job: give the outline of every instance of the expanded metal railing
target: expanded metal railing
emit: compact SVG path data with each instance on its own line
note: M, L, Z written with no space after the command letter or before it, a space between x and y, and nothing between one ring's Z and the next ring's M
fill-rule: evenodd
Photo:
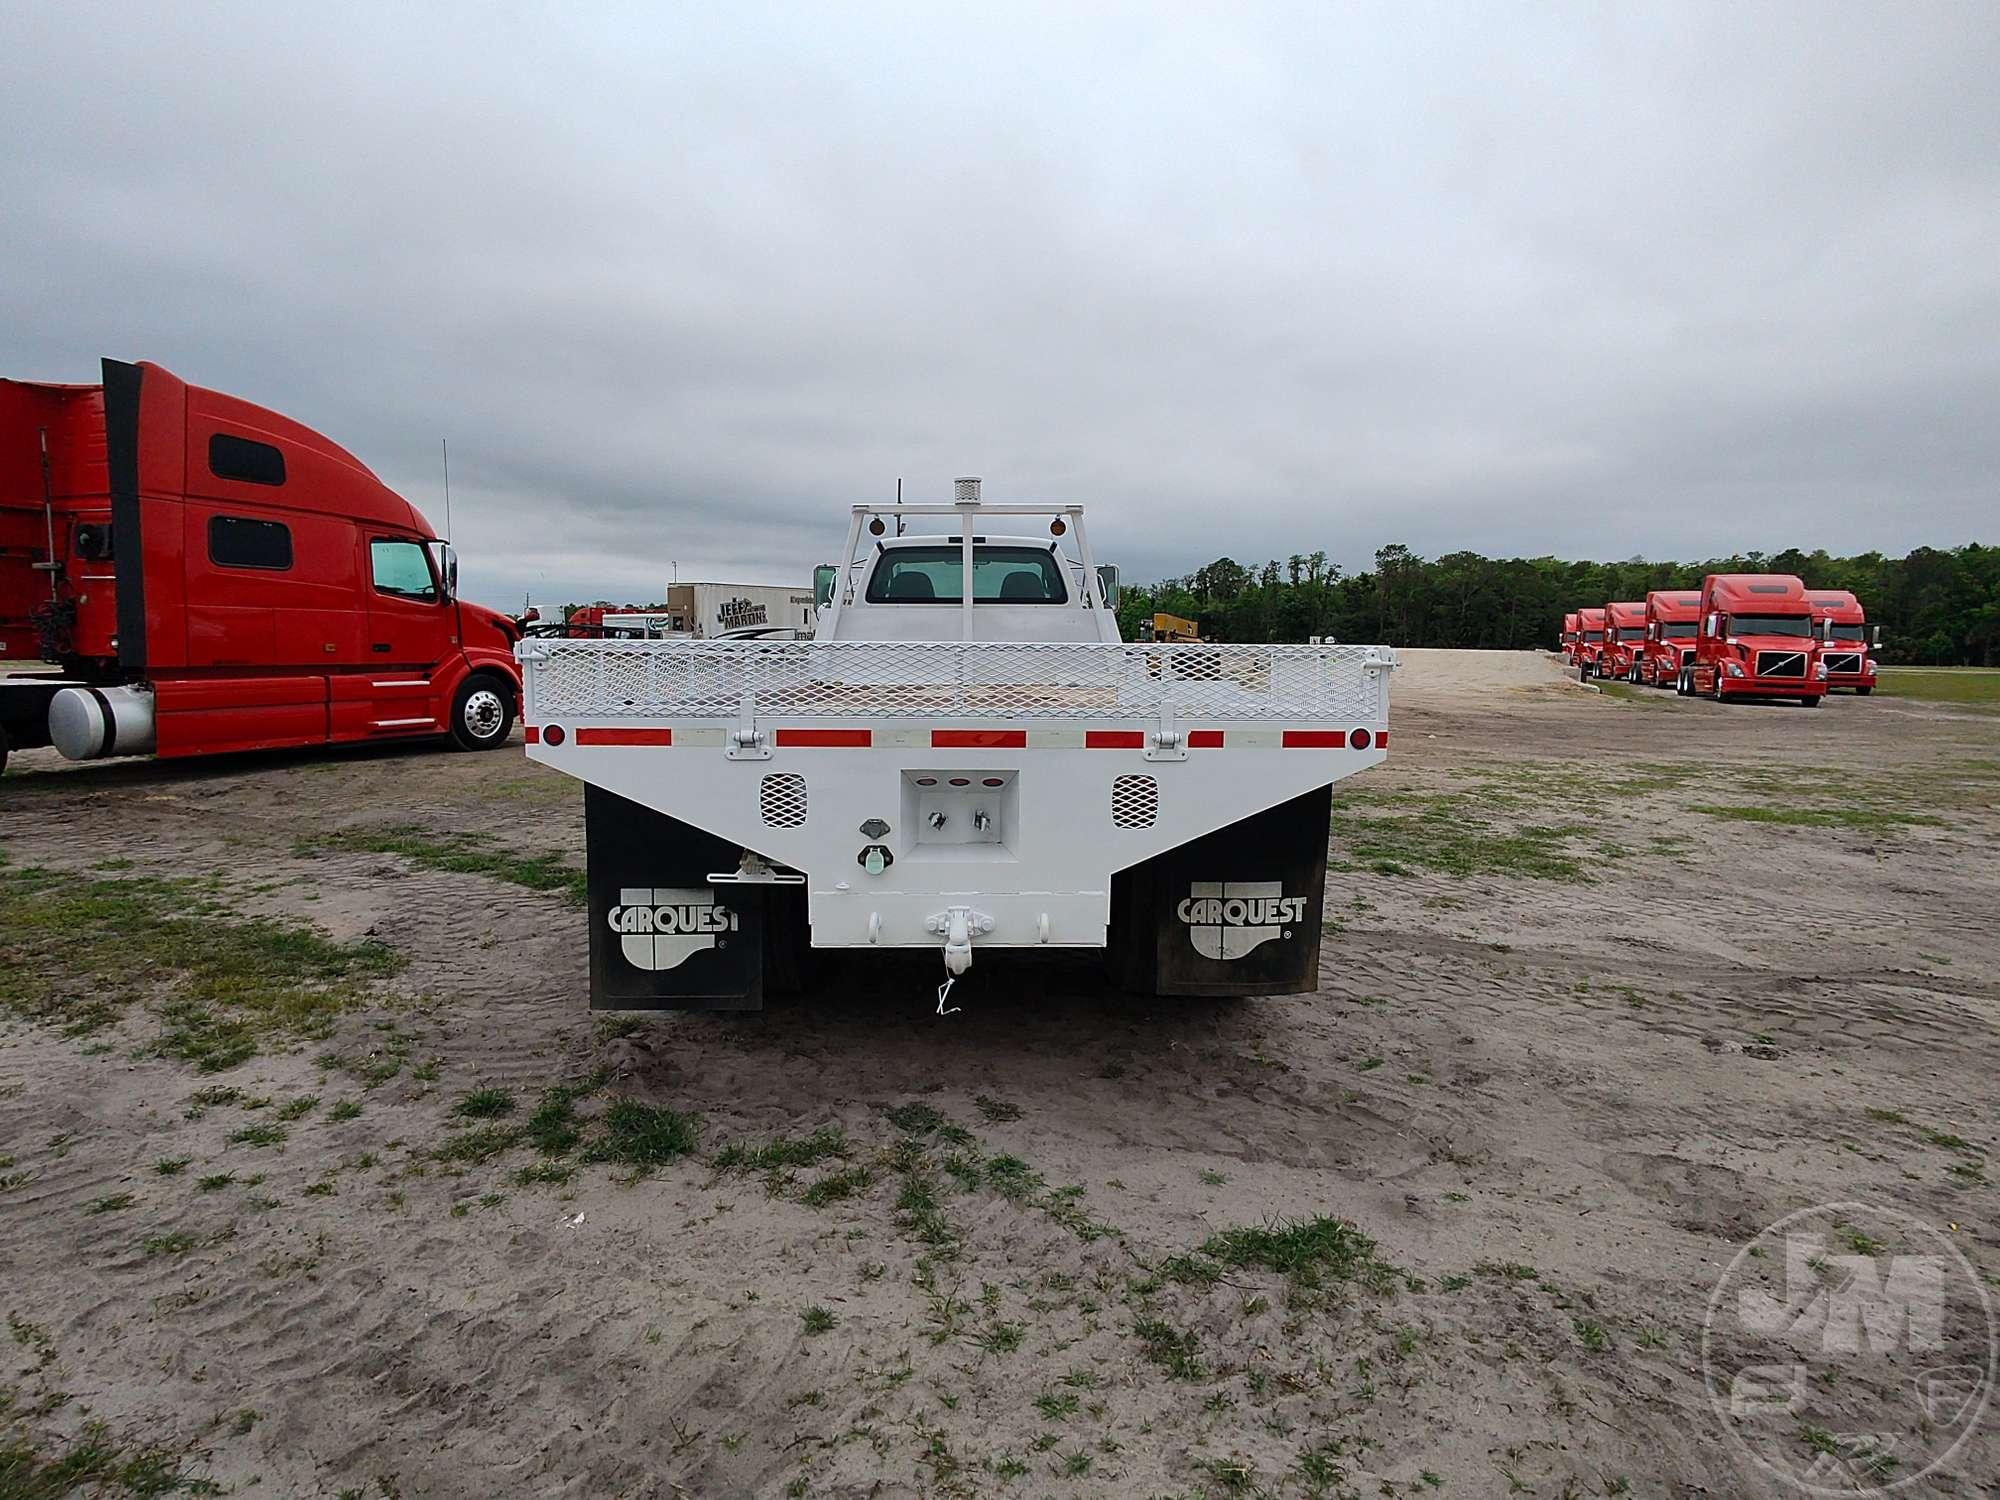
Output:
M734 718L744 713L785 718L876 716L1096 720L1171 713L1186 720L1377 723L1386 718L1390 649L1370 646L1197 645L1001 642L583 641L530 639L519 644L528 718L537 723L563 718Z

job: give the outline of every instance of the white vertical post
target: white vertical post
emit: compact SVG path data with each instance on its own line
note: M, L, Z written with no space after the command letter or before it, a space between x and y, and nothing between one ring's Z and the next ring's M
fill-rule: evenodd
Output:
M973 530L974 518L979 508L980 482L977 477L962 477L954 481L954 504L961 516L961 639L967 641L974 639L973 611L974 605L974 565Z

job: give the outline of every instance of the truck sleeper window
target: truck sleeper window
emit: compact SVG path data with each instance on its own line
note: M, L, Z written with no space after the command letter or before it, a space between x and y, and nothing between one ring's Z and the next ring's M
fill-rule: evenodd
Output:
M974 545L974 604L1066 604L1067 594L1055 556L1043 548ZM871 576L865 596L867 603L961 603L962 558L959 546L891 548L883 552Z
M437 600L437 589L424 548L417 542L375 539L370 541L373 585L379 591L398 597L429 603Z
M211 563L219 567L252 568L279 571L291 569L293 562L292 538L288 527L279 522L218 515L208 521L208 549Z

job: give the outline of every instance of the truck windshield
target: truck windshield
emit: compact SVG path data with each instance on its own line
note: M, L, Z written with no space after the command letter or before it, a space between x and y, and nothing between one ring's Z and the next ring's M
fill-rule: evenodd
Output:
M1693 639L1697 632L1696 622L1661 622L1662 638L1669 639Z
M1858 642L1863 640L1865 627L1859 624L1850 625L1840 624L1834 624L1830 627L1832 638L1839 640L1854 641Z
M1812 621L1806 616L1740 615L1729 619L1729 633L1736 635L1788 636L1808 638L1812 635Z
M1616 639L1620 642L1641 640L1645 633L1643 627L1619 627L1616 633Z
M962 557L958 545L899 547L885 550L871 575L865 597L868 603L961 603ZM1054 553L1039 547L975 546L973 569L975 604L1066 604L1067 592Z
M1583 632L1583 637L1586 641L1595 642L1601 642L1604 638L1604 632L1600 630L1592 630Z

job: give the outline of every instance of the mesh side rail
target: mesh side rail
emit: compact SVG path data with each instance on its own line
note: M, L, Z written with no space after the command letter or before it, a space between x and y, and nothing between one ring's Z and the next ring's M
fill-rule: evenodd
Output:
M973 642L765 642L528 640L519 645L530 717L537 722L564 717L735 718L747 702L755 714L774 717L941 716L972 718L1117 719L1154 715L1169 704L1179 718L1195 720L1371 722L1386 716L1388 650L1382 647Z

